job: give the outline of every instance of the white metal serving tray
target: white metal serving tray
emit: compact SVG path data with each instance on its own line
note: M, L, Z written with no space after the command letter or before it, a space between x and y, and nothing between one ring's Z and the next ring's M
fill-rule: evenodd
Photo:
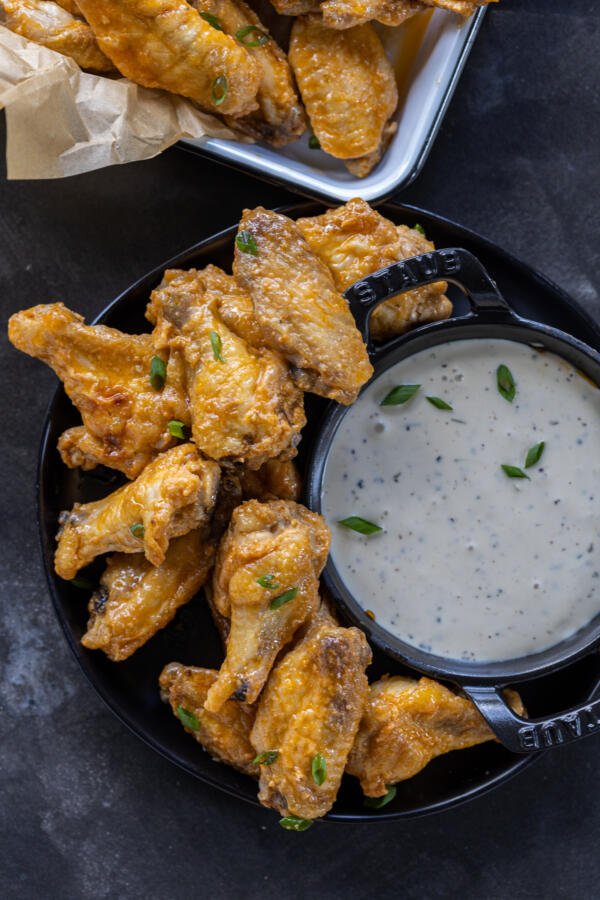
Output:
M380 30L386 49L398 75L400 99L396 116L398 128L382 160L366 178L357 178L349 173L341 162L318 150L311 150L307 144L310 131L299 140L285 148L277 150L261 144L251 144L215 138L184 141L186 148L217 159L236 168L245 169L266 180L284 184L301 194L343 201L359 196L368 201L379 200L408 185L419 173L427 157L487 8L482 7L467 21L452 13L437 9L417 22L411 20L401 27Z

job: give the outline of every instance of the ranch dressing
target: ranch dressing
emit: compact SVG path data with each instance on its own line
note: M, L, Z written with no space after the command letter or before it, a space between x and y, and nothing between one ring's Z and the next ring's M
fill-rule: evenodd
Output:
M438 656L479 662L511 659L546 649L582 628L600 611L600 391L561 358L513 341L476 339L450 342L419 353L393 366L372 382L343 418L334 437L323 476L322 511L332 531L331 555L335 566L358 603L372 612L377 623L402 640ZM421 384L416 394L403 405L381 407L380 403L395 386ZM384 528L382 532L367 537L338 524L348 516L359 516ZM498 391L496 371L501 363L508 367L516 383L516 395L510 403ZM544 440L546 446L538 462L525 469L527 450ZM518 466L530 479L508 477L500 466ZM437 409L425 396L443 399L453 410Z

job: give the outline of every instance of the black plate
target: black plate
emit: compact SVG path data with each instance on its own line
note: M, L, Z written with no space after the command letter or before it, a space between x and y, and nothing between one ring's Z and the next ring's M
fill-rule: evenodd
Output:
M212 760L187 734L159 697L157 682L162 666L171 661L213 667L221 665L221 645L201 594L180 610L173 622L125 662L112 664L101 651L87 651L79 643L87 622L87 594L54 575L53 562L58 513L75 502L93 500L115 489L123 480L119 474L103 468L88 473L65 468L55 447L61 431L79 422L79 416L60 387L50 405L42 439L38 475L40 536L45 567L53 603L68 642L86 676L115 715L146 743L194 776L237 797L256 803L256 785L250 778ZM497 744L488 744L440 757L416 777L399 785L395 800L379 812L366 810L357 780L346 777L329 820L358 821L421 815L453 806L494 787L530 763L534 757L516 757ZM451 222L414 207L387 202L379 210L398 223L421 223L438 247L463 246L477 256L496 281L507 300L521 316L555 325L600 350L600 329L574 301L558 287L493 244ZM196 245L151 271L112 302L96 321L134 333L150 330L143 313L150 293L168 267L202 267L211 263L230 269L235 226ZM531 715L543 715L585 699L600 684L600 656L596 653L561 672L522 686L522 693ZM301 468L323 408L322 400L307 395L307 423L298 461ZM400 666L376 652L370 676L403 671ZM314 215L324 210L319 204L303 203L283 209L289 216ZM467 311L461 294L453 296L456 311ZM99 560L89 571L96 576L103 565Z

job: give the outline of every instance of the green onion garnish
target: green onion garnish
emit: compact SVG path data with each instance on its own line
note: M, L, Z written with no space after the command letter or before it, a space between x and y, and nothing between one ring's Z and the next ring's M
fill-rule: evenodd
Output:
M226 76L220 74L214 81L212 87L211 94L213 102L217 106L221 105L224 101L227 95L228 89L228 82Z
M208 22L212 27L219 31L223 31L223 28L218 17L208 12L200 12L199 14L201 18Z
M512 402L516 394L516 385L512 373L506 365L502 364L497 369L497 387L499 392L508 402Z
M256 243L250 232L243 230L238 233L235 241L236 245L240 251L256 256L258 252Z
M79 589L92 591L96 589L96 585L89 580L83 577L76 577L70 580L70 582L73 586Z
M285 829L299 832L304 831L311 827L314 821L293 816L287 816L279 820L280 826Z
M309 137L308 143L309 149L316 150L321 149L321 144L318 138L314 134Z
M379 526L359 516L351 516L339 521L338 524L342 525L359 533L365 535L371 535L381 532L383 529Z
M186 440L188 436L187 432L187 428L183 422L176 420L169 420L168 426L169 434L174 437L178 438L182 440Z
M210 331L210 340L213 352L214 359L221 362L226 362L222 355L222 343L220 335L215 331Z
M528 475L520 468L515 466L502 464L501 467L507 476L511 478L522 479L526 479L530 480Z
M130 526L130 531L133 536L140 539L144 538L145 531L144 527L142 523L136 523Z
M200 725L197 717L182 706L180 704L177 708L176 713L183 725L188 728L195 731L199 730Z
M420 223L415 223L413 226L413 230L414 230L418 231L421 235L425 236L425 231L423 227Z
M166 379L166 366L164 361L158 356L153 356L151 362L149 378L152 387L158 390L163 389Z
M392 389L384 398L381 402L379 406L392 406L401 405L409 401L417 392L421 386L417 384L408 384L404 385L400 385Z
M545 447L545 442L543 441L535 445L530 448L527 453L525 463L525 468L529 468L535 465L540 459L544 451Z
M313 779L316 785L320 786L325 782L327 775L326 759L319 753L312 758L311 765L311 771Z
M441 398L433 396L427 396L426 398L430 404L438 409L443 410L448 410L452 411L453 407Z
M265 751L257 755L253 760L253 764L258 765L270 765L276 760L279 755L279 751L276 750L272 751Z
M270 40L270 35L255 25L248 25L239 29L235 34L236 39L245 46L251 48L262 46ZM245 39L250 35L250 40ZM251 35L257 35L254 37Z
M277 610L286 603L295 598L298 593L298 587L294 587L287 590L283 593L272 599L269 604L269 608L272 610Z
M272 574L265 574L256 579L257 583L262 587L266 589L277 589L281 586L276 580L276 576Z
M397 790L396 786L394 785L388 787L387 793L384 796L375 798L369 797L364 798L364 805L370 808L377 809L384 807L395 798Z

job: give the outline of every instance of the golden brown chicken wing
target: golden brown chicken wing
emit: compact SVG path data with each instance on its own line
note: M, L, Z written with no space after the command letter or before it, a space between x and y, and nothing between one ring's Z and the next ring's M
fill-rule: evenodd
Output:
M234 274L239 283L251 296L255 321L263 342L286 357L293 367L292 373L295 381L301 388L348 404L353 402L362 386L370 377L373 371L363 342L345 300L336 290L329 270L311 251L296 223L281 214L259 207L253 210L244 210L235 247Z
M163 89L192 99L209 112L235 116L245 116L257 107L256 97L261 76L258 64L241 44L227 34L212 27L184 0L77 0L79 8L94 31L100 47L124 76L143 86Z
M195 0L192 4L210 23L221 28L226 34L234 36L248 51L258 65L260 72L260 82L257 95L258 110L240 118L225 117L226 122L235 130L259 140L264 140L276 147L282 147L299 137L305 130L306 126L303 108L295 88L293 77L286 56L252 9L242 0Z
M71 58L82 68L98 73L108 73L116 71L113 64L100 49L92 30L82 18L74 17L66 2L56 3L49 0L0 0L0 24L25 38Z
M371 21L377 21L388 26L396 26L400 25L418 13L426 9L424 3L419 0L324 0L321 6L324 26L334 29L345 29Z
M265 349L254 349L228 328L218 314L219 297L230 290L238 290L232 278L212 265L203 270L170 270L165 273L162 284L153 292L146 316L157 325L157 341L184 357L185 362L187 389L191 405L193 438L200 450L211 458L226 463L238 462L256 468L268 459L281 454L295 455L301 429L305 423L302 394L294 385L287 365L279 356Z
M328 529L322 517L293 502L277 501L266 503L249 500L234 511L230 527L219 547L213 580L212 601L220 614L230 619L226 658L207 698L206 709L215 712L231 697L253 704L263 687L278 653L291 640L298 628L314 615L319 605L318 580L328 554L330 538Z
M160 686L162 699L169 704L186 729L204 748L212 757L256 778L258 774L258 767L253 761L256 755L249 738L255 715L255 708L236 701L227 701L217 713L208 712L203 706L209 689L218 675L214 670L185 666L179 663L169 663L160 674Z
M370 686L367 705L354 746L348 760L346 771L360 779L362 790L367 796L376 797L385 795L389 786L412 777L422 770L433 758L453 750L464 749L496 738L472 702L456 694L436 681L424 677L419 680L401 676L385 677ZM506 691L510 704L521 715L524 711L519 695L512 691Z
M269 766L261 765L259 800L264 805L278 810L283 816L291 815L306 819L313 819L324 815L331 807L336 797L349 753L354 741L367 699L368 685L365 670L371 660L371 653L364 634L356 628L338 627L323 607L302 639L283 658L274 669L260 699L251 738L257 754L275 750L279 754Z
M381 41L373 27L369 23L342 31L333 31L323 25L317 16L297 18L292 28L289 57L311 125L324 151L339 159L350 160L370 157L373 164L380 149L388 123L398 104L398 94L393 70L387 58ZM387 128L386 140L391 131Z
M72 511L61 513L55 564L55 570L61 578L70 579L99 554L110 552L138 553L143 550L148 561L157 567L163 563L170 540L208 523L216 499L220 474L218 465L199 456L193 444L187 443L171 449L149 464L137 479L100 500L84 504L75 503Z
M68 430L59 441L61 456L67 465L88 468L101 464L120 470L130 478L136 477L152 458L175 443L168 430L169 420L190 421L183 386L183 375L176 359L169 359L166 366L166 381L161 390L153 387L150 378L151 362L157 352L151 335L129 335L102 325L88 326L83 323L83 317L69 310L61 303L36 306L13 315L9 321L9 339L20 350L47 363L63 382L66 393L82 415L84 426Z
M266 462L257 470L244 469L240 474L241 486L244 499L255 499L264 502L276 499L298 501L301 493L301 481L299 473L293 461L287 460L274 459Z
M344 205L316 217L299 219L297 223L311 249L330 269L337 289L343 292L353 283L395 262L434 250L435 246L419 230L402 225L397 226L360 199L353 199ZM452 304L445 294L447 282L438 283L415 289L391 299L378 307L371 317L371 333L376 340L382 341L404 332L416 325L448 318L452 311Z
M302 15L311 12L318 12L320 7L320 0L271 0L272 5L279 14L287 16L291 16Z
M173 619L179 607L190 601L204 583L212 567L215 554L215 542L203 537L204 530L197 529L171 541L163 563L158 566L151 565L142 553L113 555L109 558L107 566L100 580L100 588L92 595L89 605L90 619L81 643L89 649L102 649L111 660L117 662L126 659Z

